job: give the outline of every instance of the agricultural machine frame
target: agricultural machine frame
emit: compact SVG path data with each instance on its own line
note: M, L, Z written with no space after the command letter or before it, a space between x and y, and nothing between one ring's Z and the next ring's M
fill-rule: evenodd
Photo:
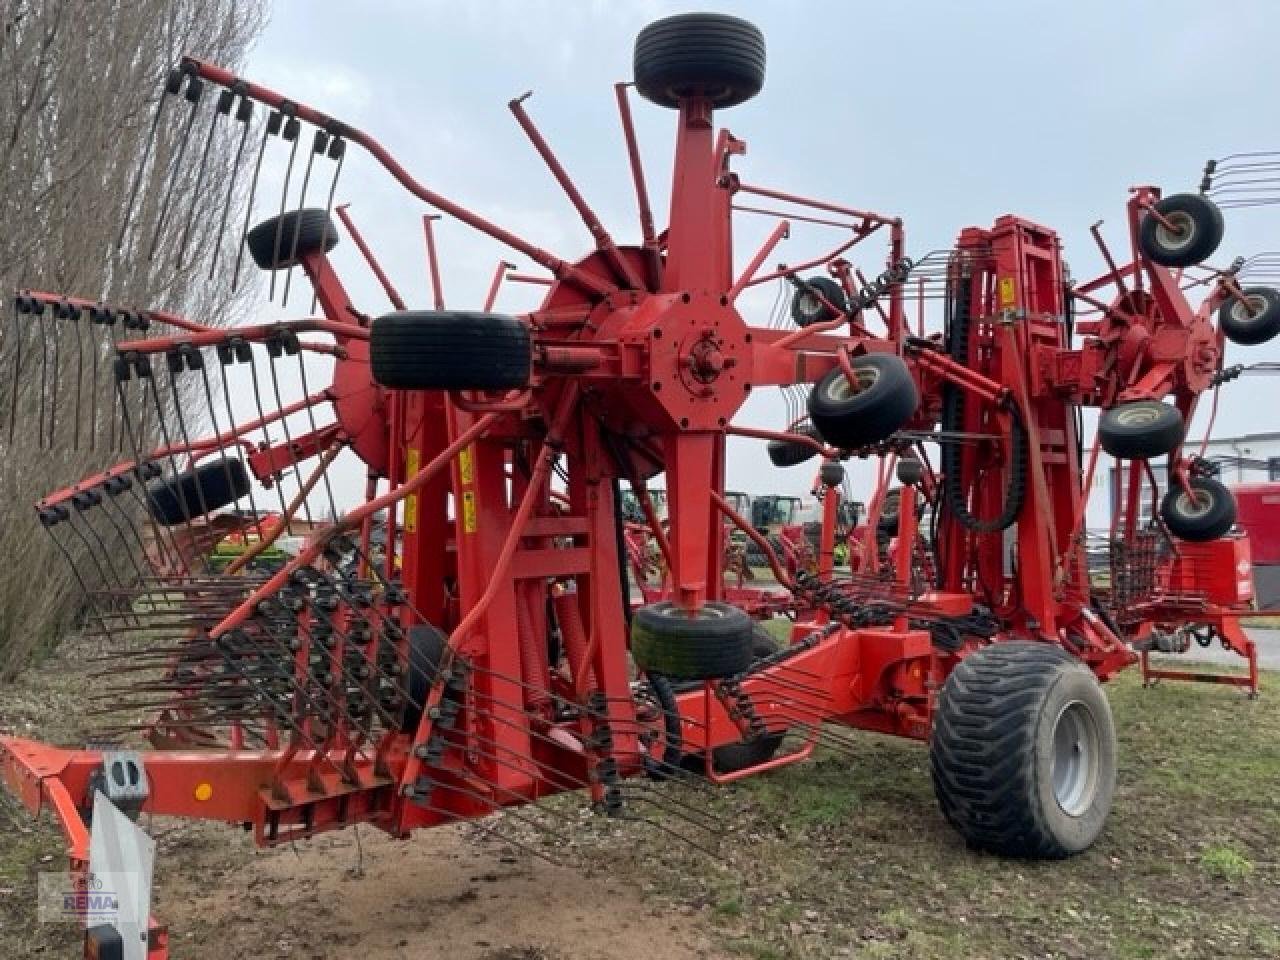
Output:
M201 377L265 351L272 361L319 351L336 359L328 388L201 440L182 434L149 451L138 419L122 421L140 446L131 459L43 500L37 515L55 537L132 496L171 542L171 562L121 588L133 603L116 620L141 617L143 597L170 632L159 648L125 650L105 674L126 682L116 699L159 708L145 732L162 748L138 754L147 790L135 810L245 824L267 846L363 822L394 834L518 808L554 793L584 789L598 810L621 817L654 810L705 826L705 817L648 782L680 776L692 757L707 780L722 783L807 759L821 740L841 750L843 726L929 740L942 810L971 843L1007 854L1063 857L1092 843L1110 806L1114 732L1098 683L1136 661L1133 624L1119 624L1100 606L1086 569L1083 492L1099 457L1099 443L1083 457L1076 410L1098 405L1139 479L1149 457L1166 454L1193 521L1208 485L1180 449L1184 424L1223 366L1213 311L1244 303L1244 322L1271 324L1269 309L1219 270L1201 306L1190 306L1172 264L1191 247L1200 263L1217 212L1137 187L1126 206L1131 259L1090 283L1069 284L1053 231L1015 216L962 232L953 250L912 262L900 219L745 183L732 167L747 145L713 123L713 111L753 97L764 81L764 41L756 28L733 17L697 13L656 22L636 42L635 83L643 97L675 111L677 126L669 226L656 231L624 83L616 93L639 209L640 243L614 242L517 99L510 108L596 242L587 256L563 260L425 187L368 134L214 65L188 58L165 81L168 96L199 108L205 88L218 92L217 114L248 126L255 107L269 111L262 135L296 146L314 128L299 204L241 237L263 270L303 270L323 317L223 332L173 316L24 291L21 318L72 317L168 326L172 333L118 341L115 373L122 402L131 383L155 394L158 375ZM543 304L523 317L444 310L433 256L435 311L408 311L379 269L397 311L374 319L354 305L327 256L338 234L326 211L301 206L315 157L344 158L348 143L363 148L412 195L530 259L550 275ZM851 455L913 455L921 469L899 492L896 564L839 577L829 566L838 497L827 497L820 574L789 573L773 548L725 499L725 440L736 434L822 455L825 467ZM282 529L348 447L368 468L368 494L271 577L199 569L221 506L296 473L298 496L282 507ZM56 811L77 869L89 864L86 810L95 790L113 793L101 750L68 750L11 737L0 739L0 770L27 807ZM761 652L750 617L725 601L723 521L754 543L803 615L783 648ZM625 479L645 513L670 575L669 595L631 611L619 487ZM995 764L969 689L1010 712L1030 696L1063 736L1040 748L1025 727L998 748L1019 764ZM809 426L779 433L733 423L754 389L810 383ZM749 288L779 279L796 285L798 326L786 331L749 325L736 305ZM798 265L763 268L794 222L809 220L843 234L833 250ZM909 329L906 294L914 283L922 306L930 283L947 306L945 337ZM913 577L920 495L936 496L933 582ZM778 219L763 245L735 268L732 229L734 212ZM843 256L877 232L889 239L884 273L867 282ZM273 444L249 436L320 407L334 418ZM1234 638L1240 591L1195 612ZM1180 621L1187 611L1155 591L1142 622ZM658 522L645 490L665 473L670 529ZM382 521L390 541L381 570L369 560L369 530ZM1216 529L1200 547L1238 557L1242 546ZM166 954L165 933L153 925L149 955ZM924 440L941 445L937 470L919 450ZM155 595L183 597L179 608L154 609ZM1074 303L1091 305L1099 319L1075 320ZM157 424L173 424L173 410L155 401ZM1118 539L1136 536L1131 508Z

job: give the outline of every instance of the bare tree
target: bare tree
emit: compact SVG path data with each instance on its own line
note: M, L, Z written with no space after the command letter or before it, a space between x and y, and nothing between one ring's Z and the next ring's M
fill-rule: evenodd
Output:
M165 74L184 52L237 68L264 23L263 0L0 0L0 295L23 289L50 291L126 305L169 309L210 324L226 325L235 318L239 301L230 289L230 270L208 273L211 251L220 244L224 256L237 237L217 232L224 201L230 196L234 213L241 200L229 178L236 142L230 131L187 129L185 111L170 110L156 126L154 143L146 151ZM32 506L41 496L117 459L111 339L74 322L13 314L0 321L0 606L0 679L29 661L33 651L50 647L82 611L74 570L94 588L105 575L82 546L59 544L42 535ZM134 178L141 177L136 227L120 234ZM124 540L103 545L102 553L130 549Z

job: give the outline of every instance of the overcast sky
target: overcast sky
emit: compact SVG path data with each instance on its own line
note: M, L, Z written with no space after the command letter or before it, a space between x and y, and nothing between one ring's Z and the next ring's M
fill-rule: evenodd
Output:
M1242 150L1280 149L1274 103L1280 84L1280 6L1267 2L1085 2L783 3L549 2L426 2L422 0L274 0L274 17L251 58L247 75L371 132L426 184L572 261L591 241L513 120L505 103L527 89L535 92L526 106L619 243L636 242L639 232L611 84L630 78L633 36L650 20L689 9L723 9L756 22L768 41L768 77L758 99L716 116L750 147L734 165L746 181L902 216L913 256L950 244L963 225L986 225L1013 211L1058 230L1075 277L1093 276L1100 264L1087 228L1100 218L1113 245L1122 245L1126 187L1149 182L1172 192L1196 189L1205 160ZM351 157L338 191L410 305L429 306L420 219L426 209L365 157ZM500 256L531 265L454 221L438 225L448 305L478 309ZM1280 429L1279 405L1280 379L1254 378L1224 389L1216 435ZM655 206L665 222L674 114L637 100L633 103ZM1226 240L1214 262L1280 247L1280 206L1228 212ZM731 455L729 485L753 491L805 491L810 470L773 471L757 446L737 445ZM349 242L334 254L359 307L376 314L390 307ZM739 423L778 424L785 414L775 391L761 391L740 414ZM770 259L799 262L831 237L799 229ZM738 229L737 263L746 262L770 224L756 222ZM761 288L741 304L749 322L763 322L776 292ZM538 288L510 287L497 306L514 312L534 306ZM1259 348L1229 348L1229 362L1280 359L1280 342ZM858 261L871 275L882 269L883 247L874 243Z

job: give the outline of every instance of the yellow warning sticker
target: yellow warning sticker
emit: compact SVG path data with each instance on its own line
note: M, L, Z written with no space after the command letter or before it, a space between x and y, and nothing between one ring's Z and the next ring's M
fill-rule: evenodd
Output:
M468 490L463 492L462 499L462 516L464 533L471 534L475 533L477 529L477 515L475 497L475 492Z
M472 449L469 445L459 453L459 467L460 481L462 485L471 485L474 481L474 461Z
M999 279L999 299L1001 307L1013 307L1016 303L1016 286L1014 278L1010 277L1003 277Z
M407 533L416 533L418 514L418 496L410 493L405 502L404 527ZM407 451L405 465L405 478L410 478L418 473L420 462L420 451L415 448L411 448Z

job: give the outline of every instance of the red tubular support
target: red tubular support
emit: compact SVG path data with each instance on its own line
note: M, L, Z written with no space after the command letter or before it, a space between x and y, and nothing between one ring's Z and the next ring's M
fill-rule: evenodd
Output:
M623 279L630 289L645 289L645 285L619 251L607 230L585 200L549 145L523 107L523 101L532 95L530 91L510 101L508 106L521 127L593 237L597 248L605 255L616 274Z
M840 256L866 237L870 231L866 233L857 233L849 240L823 255L804 262L800 264L790 266L782 265L776 270L770 273L753 279L747 286L754 286L804 271L828 262Z
M445 309L445 304L439 270L439 264L432 225L432 221L439 219L441 215L423 214L423 223L429 272L434 310L441 311Z
M401 311L406 309L405 303L383 270L351 218L347 211L350 203L338 205L335 210L364 258L384 290L395 309Z
M746 267L738 279L726 294L730 303L735 302L745 287L749 285L753 277L763 262L772 252L780 241L789 235L790 223L783 219L777 225Z
M504 261L499 261L494 273L483 307L484 312L491 311L496 301L500 287L508 271L516 268L514 264Z
M722 495L712 489L711 494L712 502L729 520L761 549L778 583L790 590L794 589L794 582L781 563L772 547L764 537L732 508Z
M857 218L868 224L883 225L891 225L898 222L897 218L888 217L880 214L807 198L753 185L738 183L737 192L752 194L784 202L813 208Z
M649 290L656 290L660 285L662 264L660 243L657 236L627 93L628 83L616 83L615 92L635 189L643 244L649 271Z

